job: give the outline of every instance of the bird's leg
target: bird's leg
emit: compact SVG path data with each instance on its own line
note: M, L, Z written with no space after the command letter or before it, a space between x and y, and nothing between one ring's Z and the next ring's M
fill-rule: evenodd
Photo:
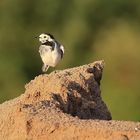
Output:
M48 72L47 71L49 67L48 65L44 64L42 67L42 71L44 72Z

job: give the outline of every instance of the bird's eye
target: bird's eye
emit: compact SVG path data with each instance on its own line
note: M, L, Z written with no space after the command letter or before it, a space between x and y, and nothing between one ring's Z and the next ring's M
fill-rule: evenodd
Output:
M46 38L46 36L43 37Z

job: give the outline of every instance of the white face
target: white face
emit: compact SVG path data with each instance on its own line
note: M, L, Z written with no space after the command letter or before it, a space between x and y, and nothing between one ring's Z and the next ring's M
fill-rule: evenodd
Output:
M39 35L39 41L42 43L44 43L48 41L52 41L52 40L49 35L42 33L43 34Z

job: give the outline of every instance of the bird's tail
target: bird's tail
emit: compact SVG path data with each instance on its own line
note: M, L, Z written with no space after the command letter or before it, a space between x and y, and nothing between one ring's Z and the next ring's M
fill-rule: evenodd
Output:
M44 72L48 72L47 71L49 67L48 65L44 64L42 67L42 71Z

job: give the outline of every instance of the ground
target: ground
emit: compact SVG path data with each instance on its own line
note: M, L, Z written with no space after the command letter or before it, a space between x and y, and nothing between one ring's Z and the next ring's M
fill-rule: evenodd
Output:
M104 61L96 61L96 62L82 66L64 70L59 71L55 71L49 74L45 74L37 76L34 80L30 81L25 87L25 93L18 97L12 100L5 102L0 105L0 139L5 140L45 140L43 139L52 140L105 140L140 140L140 122L118 121L112 120L111 113L102 99L101 95L100 86L104 64Z

